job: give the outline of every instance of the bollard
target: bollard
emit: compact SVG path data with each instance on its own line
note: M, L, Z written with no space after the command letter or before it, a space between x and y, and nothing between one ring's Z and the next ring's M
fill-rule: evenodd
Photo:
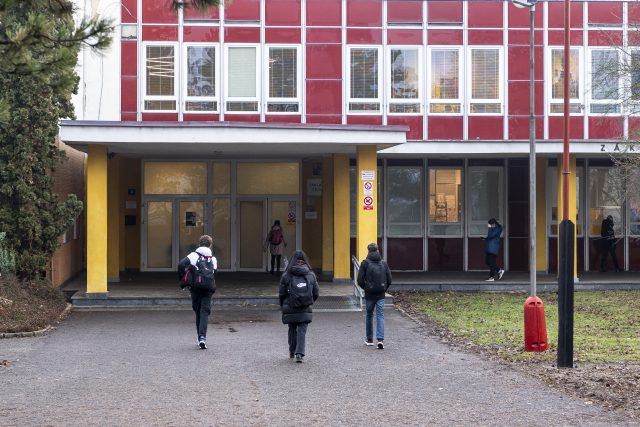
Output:
M524 308L524 324L525 346L525 351L532 352L542 352L548 350L548 343L546 330L546 326L543 302L536 296L531 296L525 301Z

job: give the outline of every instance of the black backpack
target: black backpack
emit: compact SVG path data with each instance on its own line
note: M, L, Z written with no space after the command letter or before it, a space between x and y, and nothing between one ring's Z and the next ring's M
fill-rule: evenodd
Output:
M302 308L307 307L313 304L313 294L312 283L304 276L299 276L291 275L291 279L289 281L289 303L292 308Z
M209 290L215 290L214 269L212 258L211 256L205 256L198 253L199 257L196 262L195 267L193 283L194 288L198 289Z
M365 291L369 293L376 294L382 293L386 291L386 271L385 266L382 261L378 262L368 262L365 274Z

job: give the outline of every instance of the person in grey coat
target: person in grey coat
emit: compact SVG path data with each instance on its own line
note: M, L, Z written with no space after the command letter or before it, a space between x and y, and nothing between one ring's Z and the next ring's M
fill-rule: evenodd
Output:
M316 301L319 296L319 286L316 277L309 264L306 254L302 250L297 250L293 254L287 267L280 281L279 292L279 299L282 312L282 322L289 326L288 333L289 355L290 359L295 357L297 363L303 362L305 354L305 345L306 333L308 325L312 320L312 304ZM291 293L296 291L291 287L302 288L308 290L307 300L304 306L296 306L295 301L299 298Z

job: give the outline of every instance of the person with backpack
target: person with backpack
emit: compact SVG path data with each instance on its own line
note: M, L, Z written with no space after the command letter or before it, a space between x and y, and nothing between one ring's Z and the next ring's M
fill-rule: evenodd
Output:
M619 265L616 252L615 250L617 241L615 236L614 225L614 220L612 215L608 215L602 222L601 227L601 251L600 272L607 272L607 259L609 254L611 255L612 261L616 272L621 272Z
M198 339L198 345L200 349L207 349L206 339L207 335L208 317L211 312L212 300L212 296L216 289L214 276L217 269L217 260L213 255L211 249L213 239L207 235L202 235L199 240L199 247L180 261L178 265L178 273L181 289L187 288L191 291L192 308L195 313L196 319L196 327Z
M371 243L367 246L368 252L366 259L361 262L357 278L357 283L365 292L366 307L365 330L366 334L365 343L368 347L374 345L373 340L373 312L376 311L376 336L378 349L384 349L384 314L385 294L387 290L392 283L392 278L390 270L387 264L382 258L376 243Z
M287 245L284 237L283 230L280 224L280 220L275 220L273 225L268 233L263 246L265 252L268 246L271 257L271 264L270 274L274 275L274 265L276 268L276 274L280 274L281 259L284 252L284 249Z
M288 325L289 358L294 358L297 363L304 362L306 333L308 325L312 320L312 306L319 296L319 286L316 277L309 264L306 254L302 250L297 250L293 254L287 267L280 281L279 292L279 300L282 312L282 322Z
M495 274L498 273L498 281L504 276L504 269L497 267L497 256L499 251L500 241L500 237L502 233L503 227L494 217L488 220L488 232L485 241L485 261L490 270L489 273L489 277L484 281L491 282L495 281Z

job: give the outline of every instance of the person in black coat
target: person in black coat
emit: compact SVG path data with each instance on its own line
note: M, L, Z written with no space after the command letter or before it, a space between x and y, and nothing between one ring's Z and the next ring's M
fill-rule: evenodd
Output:
M312 304L316 301L319 296L319 286L316 277L309 264L306 254L302 250L297 250L292 255L289 263L280 281L279 292L279 299L282 312L282 322L289 325L288 333L289 355L290 359L295 357L297 363L303 362L305 354L305 341L308 324L312 322ZM300 307L295 307L292 301L294 299L291 294L292 290L292 286L302 287L306 289L310 292L310 304Z
M377 349L384 349L384 313L385 295L387 290L392 283L392 278L390 270L388 266L381 256L376 243L371 243L367 246L368 252L366 259L362 261L358 272L357 283L365 292L366 307L365 330L366 334L365 343L368 347L373 345L373 312L376 311L376 327Z
M610 254L614 265L615 271L619 272L620 270L615 249L616 249L616 242L613 217L609 215L602 221L601 230L601 250L602 254L600 266L600 271L605 272L607 271L607 262L608 254Z

